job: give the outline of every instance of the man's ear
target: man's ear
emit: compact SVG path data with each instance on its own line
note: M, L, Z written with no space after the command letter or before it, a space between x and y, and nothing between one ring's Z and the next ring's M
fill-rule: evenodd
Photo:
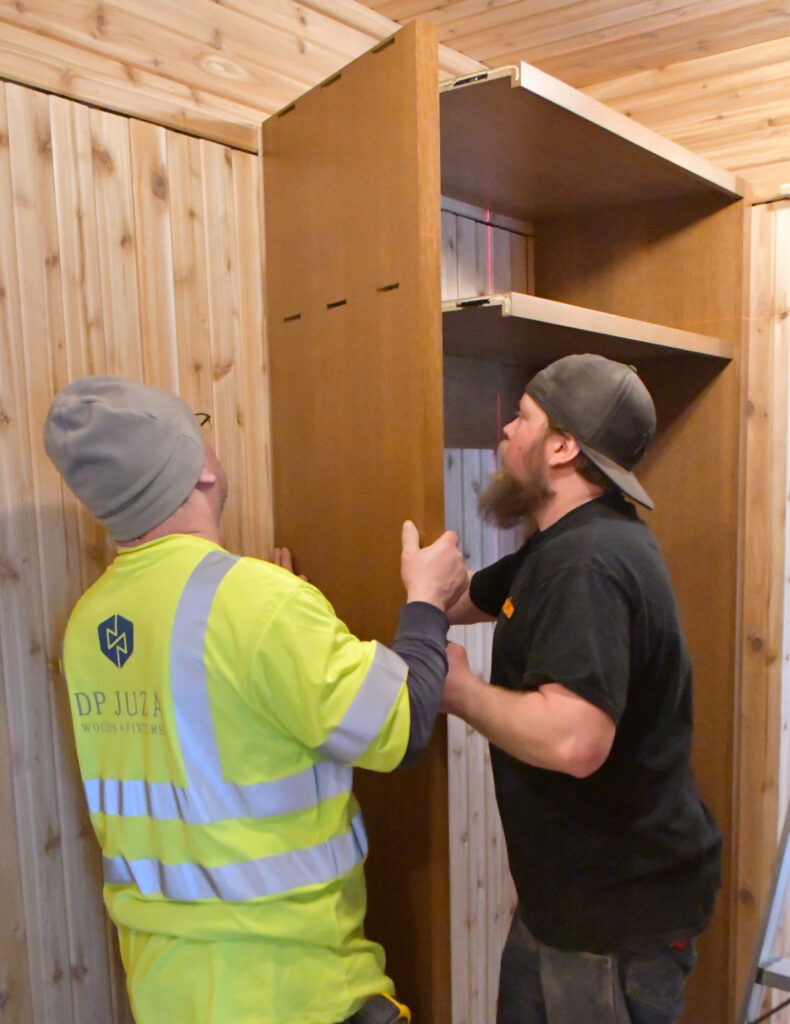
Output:
M216 473L204 465L199 476L196 486L210 487L216 482L217 478Z
M549 438L548 461L551 466L560 467L572 462L580 452L580 448L576 439L571 435L563 431L553 431Z

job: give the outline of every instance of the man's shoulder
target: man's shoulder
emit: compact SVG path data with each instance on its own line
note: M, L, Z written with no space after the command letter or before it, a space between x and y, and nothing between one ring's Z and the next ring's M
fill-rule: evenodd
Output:
M662 561L660 550L648 526L640 519L631 505L624 501L591 501L572 513L556 525L535 548L531 569L542 574L552 575L563 570L601 572L617 576L630 566L644 562L657 563Z

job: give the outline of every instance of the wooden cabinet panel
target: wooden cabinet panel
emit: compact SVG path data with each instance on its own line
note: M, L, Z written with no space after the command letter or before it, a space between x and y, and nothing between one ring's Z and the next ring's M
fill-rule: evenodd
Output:
M360 637L391 641L403 595L398 572L402 520L412 517L426 542L443 531L442 387L440 301L440 230L435 37L426 26L413 26L383 43L263 125L263 142L275 517L277 542L292 547L311 579L331 598L338 613ZM442 736L436 735L429 757L402 774L356 780L370 838L368 934L384 944L398 991L422 1021L449 1021L449 905L446 768Z

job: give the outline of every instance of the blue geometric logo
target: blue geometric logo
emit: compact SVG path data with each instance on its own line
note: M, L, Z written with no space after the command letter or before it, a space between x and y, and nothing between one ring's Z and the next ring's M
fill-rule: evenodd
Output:
M117 613L100 624L98 630L100 647L105 656L119 668L121 669L133 652L134 644L133 623Z

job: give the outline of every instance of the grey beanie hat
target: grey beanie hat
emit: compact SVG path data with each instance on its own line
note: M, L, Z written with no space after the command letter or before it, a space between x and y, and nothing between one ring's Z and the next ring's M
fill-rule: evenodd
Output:
M656 414L651 396L634 367L593 354L578 354L559 359L534 376L524 390L555 423L573 436L586 456L624 493L649 508L654 508L652 500L631 471L653 440L656 432Z
M119 377L91 376L72 381L54 397L44 427L45 450L69 487L117 541L136 539L169 517L188 497L200 477L205 451L201 430L194 413L182 400L170 392Z

